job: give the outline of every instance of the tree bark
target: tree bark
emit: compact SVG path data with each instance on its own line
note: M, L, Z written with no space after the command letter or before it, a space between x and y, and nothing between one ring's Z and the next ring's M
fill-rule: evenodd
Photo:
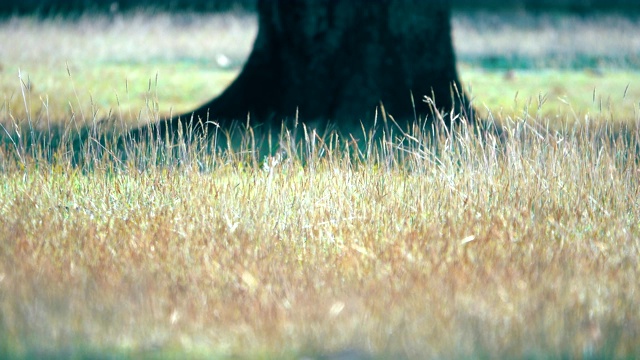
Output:
M417 0L258 0L259 29L253 50L237 79L219 96L194 111L169 120L159 128L175 131L179 122L195 128L211 126L205 122L215 122L225 127L233 120L244 122L249 115L252 124L262 124L279 128L283 121L290 121L298 116L298 120L322 126L330 122L337 125L339 129L359 129L361 121L366 127L373 122L376 109L383 103L386 112L399 121L408 122L431 115L432 109L422 100L425 95L434 98L437 108L446 112L459 112L464 110L465 98L458 79L452 42L448 2L444 0L425 1Z

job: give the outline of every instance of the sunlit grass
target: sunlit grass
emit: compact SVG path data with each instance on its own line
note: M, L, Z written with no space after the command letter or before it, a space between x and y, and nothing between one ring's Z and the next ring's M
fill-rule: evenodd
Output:
M3 350L18 357L48 354L85 354L108 351L129 356L184 353L196 356L286 357L349 350L389 357L637 357L640 300L638 296L640 217L637 118L623 132L605 123L577 123L561 132L546 133L543 120L512 119L505 119L507 139L503 140L462 127L451 134L429 135L416 130L379 141L369 140L357 151L349 140L334 135L323 138L303 127L289 130L300 134L301 141L282 135L277 156L260 155L247 137L244 148L199 152L197 145L176 153L154 143L120 163L107 155L119 151L108 144L103 154L87 152L86 168L71 165L71 151L88 151L86 147L62 149L51 158L7 145L0 152L0 277ZM153 156L166 159L157 167L146 160Z
M68 118L75 112L79 118L81 110L87 121L95 114L98 119L106 117L110 114L125 121L132 127L140 117L140 110L152 106L158 106L157 111L161 117L186 112L209 100L231 83L240 69L217 69L215 64L179 63L134 64L102 64L74 67L68 72L64 66L54 71L44 68L34 70L13 68L0 73L0 89L5 95L2 117L6 119L9 108L16 117L25 118L25 106L20 90L19 69L22 80L29 90L29 109L32 114L43 113L55 121ZM525 107L533 117L538 116L538 108L542 109L541 117L557 120L557 126L567 119L583 118L586 114L600 114L617 123L622 123L637 116L640 94L640 72L614 69L598 73L581 70L507 71L494 71L463 67L460 74L481 115L486 116L489 110L509 116L521 115Z
M4 119L10 107L14 116L25 117L25 106L20 91L19 71L22 81L29 90L29 109L32 114L44 112L52 119L64 119L82 111L89 120L94 112L99 119L111 114L128 122L135 122L140 116L140 110L148 106L150 100L159 106L157 110L161 116L182 113L195 108L221 92L237 76L239 69L220 70L210 63L177 63L134 64L101 64L71 67L68 72L64 66L56 70L45 68L12 68L0 73L0 90L5 94ZM636 116L640 94L640 72L625 70L608 70L601 74L587 71L559 70L531 71L489 71L476 68L462 67L461 72L464 86L469 90L481 114L486 116L489 110L512 116L526 107L534 117L542 100L543 117L556 118L560 121L565 118L579 118L588 113L606 116L616 122L623 122Z
M195 108L221 92L237 75L237 70L218 69L215 65L183 63L131 64L84 64L79 66L63 65L57 69L36 66L23 68L13 67L0 73L0 91L5 95L0 114L6 120L10 111L16 118L26 118L26 107L32 115L41 114L51 121L59 123L61 119L69 119L75 114L75 120L81 123L87 122L95 118L100 119L110 116L123 120L130 126L135 125L138 119L142 118L140 111L155 104L167 104L161 108L161 116L182 113ZM21 85L29 92L26 106L20 89Z
M522 112L525 108L529 115L535 117L539 115L544 118L551 119L552 124L561 124L567 119L583 119L586 114L599 114L616 123L623 123L638 116L640 93L640 71L614 69L593 71L589 70L560 70L556 69L536 70L483 70L463 67L460 72L463 83L469 88L480 113L486 116L489 111L511 116L518 115L522 116Z

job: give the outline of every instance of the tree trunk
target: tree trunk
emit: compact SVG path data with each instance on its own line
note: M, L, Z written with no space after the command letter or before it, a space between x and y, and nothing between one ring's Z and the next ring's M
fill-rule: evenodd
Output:
M425 1L417 0L258 0L259 30L252 52L239 76L221 95L194 111L180 116L182 123L195 127L207 121L213 121L224 127L234 120L244 122L249 115L252 123L279 128L282 122L294 119L322 126L330 122L337 125L339 129L359 129L361 121L366 126L372 123L376 109L382 103L387 113L392 115L397 121L410 122L418 116L424 118L430 115L432 110L423 100L425 95L434 98L437 108L447 112L463 110L464 97L458 78L451 36L448 2L444 0ZM179 123L177 117L164 124L173 132Z

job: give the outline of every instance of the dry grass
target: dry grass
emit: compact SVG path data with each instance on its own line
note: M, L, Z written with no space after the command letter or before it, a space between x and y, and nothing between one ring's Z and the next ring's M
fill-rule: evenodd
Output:
M639 158L640 135L636 125L617 135L606 125L581 126L561 134L547 134L535 121L513 120L505 142L467 132L465 126L452 135L430 136L417 131L377 143L369 140L363 154L333 135L323 140L301 127L303 142L282 137L278 156L261 158L253 146L205 154L192 147L173 157L155 145L123 164L96 155L90 168L71 167L68 153L60 149L52 161L6 146L0 155L0 269L2 349L16 355L64 354L68 356L103 350L134 357L187 352L190 356L296 357L300 354L354 349L384 357L584 357L615 358L639 356L640 304L638 282L640 245ZM149 165L147 159L160 153L164 165Z
M131 149L123 161L112 142L93 140L94 133L83 134L84 143L75 143L76 130L68 125L58 136L59 144L28 145L34 123L46 123L45 113L33 113L30 121L5 110L8 136L0 148L0 353L12 357L78 357L110 354L123 357L282 358L318 357L445 358L634 358L640 356L640 262L640 117L628 118L623 126L604 116L560 114L552 126L542 115L497 118L506 126L504 141L461 127L454 132L432 135L417 128L405 133L394 127L376 140L362 133L357 148L352 137L319 136L301 125L272 142L278 150L273 157L259 152L261 142L245 130L242 143L233 149L208 149L180 144L173 149L151 144ZM157 117L157 106L152 103L150 117Z

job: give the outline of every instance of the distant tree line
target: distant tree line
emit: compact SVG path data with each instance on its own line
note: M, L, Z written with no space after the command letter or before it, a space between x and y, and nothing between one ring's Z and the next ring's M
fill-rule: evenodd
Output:
M15 14L39 14L44 16L54 14L78 14L88 12L115 12L128 11L142 8L163 11L183 11L214 12L234 10L249 11L255 11L256 0L19 0L0 0L0 14L8 15ZM451 0L451 5L457 9L487 9L494 10L503 9L544 10L557 10L579 12L602 11L640 11L640 0L635 0Z

